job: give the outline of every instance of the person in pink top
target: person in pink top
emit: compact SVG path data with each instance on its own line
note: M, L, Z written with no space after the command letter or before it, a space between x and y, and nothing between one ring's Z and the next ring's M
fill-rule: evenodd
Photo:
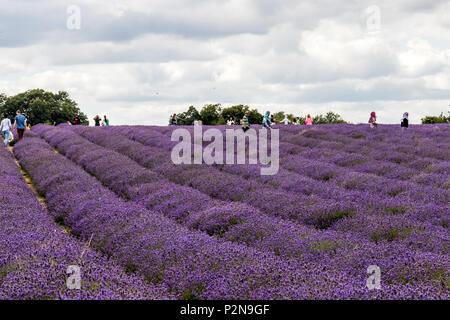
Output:
M305 122L306 125L311 125L313 124L313 120L309 114L308 114L306 119Z
M376 118L376 113L374 112L372 112L369 120L370 126L371 128L375 128L377 127Z

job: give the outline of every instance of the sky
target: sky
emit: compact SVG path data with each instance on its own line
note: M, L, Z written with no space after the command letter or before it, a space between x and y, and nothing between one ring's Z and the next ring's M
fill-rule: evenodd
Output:
M274 112L283 111L300 116L335 111L351 123L367 123L371 111L376 111L379 123L400 123L403 112L409 112L411 123L418 123L426 115L437 115L450 109L450 0L382 0L310 1L288 0L153 0L149 1L127 0L69 0L0 0L0 93L12 95L34 88L56 91L66 90L91 120L96 114L107 115L112 124L133 124L166 125L170 114L183 112L192 104L198 109L209 103L221 103L223 107L239 104L247 104L263 113L267 110Z

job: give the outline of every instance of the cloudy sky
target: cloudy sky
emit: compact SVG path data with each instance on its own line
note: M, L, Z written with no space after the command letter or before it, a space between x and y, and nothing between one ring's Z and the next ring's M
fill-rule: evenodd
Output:
M190 104L199 108L208 103L220 103L224 106L247 104L260 110L284 111L300 115L321 113L331 110L340 113L345 119L355 123L367 122L369 112L376 109L380 123L399 123L403 111L409 111L412 122L418 123L425 114L437 114L449 111L450 97L450 0L438 0L350 0L342 1L320 0L311 1L289 0L111 0L92 1L77 0L0 0L0 92L11 95L33 88L41 88L54 91L65 90L91 118L96 114L107 114L113 124L167 124L169 114L186 110Z

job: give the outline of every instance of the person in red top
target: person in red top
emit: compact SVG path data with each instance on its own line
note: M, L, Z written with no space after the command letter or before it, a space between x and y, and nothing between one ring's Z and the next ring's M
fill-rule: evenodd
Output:
M74 125L78 125L80 121L78 116L75 116L74 121Z
M376 118L376 113L374 112L372 112L369 120L370 126L371 128L375 128L377 127Z

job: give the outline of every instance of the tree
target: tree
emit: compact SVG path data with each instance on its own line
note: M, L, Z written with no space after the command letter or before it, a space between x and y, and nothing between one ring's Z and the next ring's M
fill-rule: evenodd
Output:
M293 123L295 120L295 116L292 114L287 114L287 117L289 121L289 123Z
M245 112L249 111L249 107L246 105L239 104L241 105L236 105L228 108L224 108L222 111L221 115L222 119L226 122L231 116L237 122L235 123L239 123L240 119L242 119L245 113Z
M81 124L89 125L89 122L86 114L82 113L78 107L76 102L69 98L69 94L64 91L60 91L57 93L48 92L41 89L33 89L10 97L4 98L4 94L0 99L0 112L12 119L15 115L17 110L20 110L28 119L32 125L40 123L54 124L65 123L68 121L73 122L75 116L78 116Z
M318 115L313 118L313 123L316 124L331 124L342 123L346 123L341 117L339 114L329 111L325 116L323 115Z
M324 119L325 118L326 123L331 124L341 123L345 123L347 122L343 120L340 115L331 111L330 111L325 115Z
M263 115L259 113L257 109L254 109L249 111L249 117L248 115L249 123L252 124L262 124L263 119L264 117Z
M7 100L7 96L4 94L0 93L0 108L1 110L4 104L5 104Z
M438 116L426 116L426 117L421 119L422 123L422 124L426 124L445 123L450 123L450 112L449 110L449 115L448 117L444 116L443 112Z
M191 125L193 124L195 120L200 120L201 118L200 114L194 106L190 106L188 110L185 112L178 114L178 124L181 125Z
M203 124L206 125L218 125L221 119L220 114L221 116L221 105L219 104L209 104L204 106L202 110L200 112L201 119Z
M282 111L274 113L274 119L276 123L280 123L284 120L285 116L285 113Z

